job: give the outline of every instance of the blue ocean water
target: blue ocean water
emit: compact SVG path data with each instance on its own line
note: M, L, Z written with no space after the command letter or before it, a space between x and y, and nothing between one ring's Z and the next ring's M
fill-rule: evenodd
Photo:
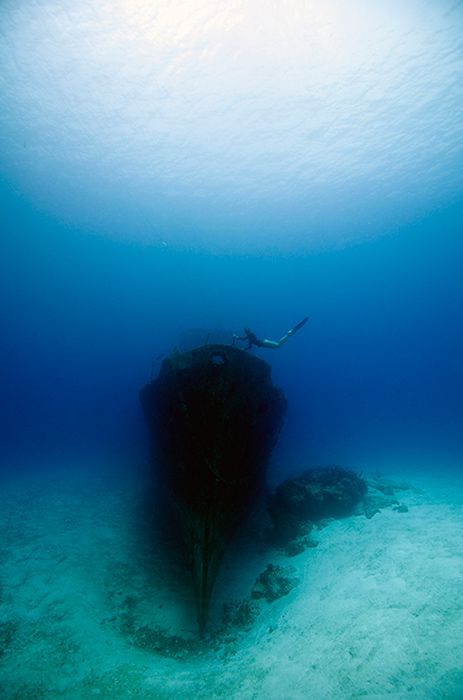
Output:
M283 388L289 400L289 411L279 445L279 462L297 460L298 453L310 464L339 463L362 469L397 464L422 470L462 465L463 336L461 302L463 298L461 208L458 204L422 218L389 235L342 248L288 255L222 254L158 247L82 234L47 216L4 185L1 198L4 213L2 295L3 358L2 449L5 459L19 460L47 453L137 452L143 443L137 390L159 370L161 360L192 331L190 345L204 342L209 331L220 331L231 343L232 333L249 326L261 337L278 338L306 314L310 322L280 350L253 350L272 364L274 381Z
M359 0L226 2L119 0L111 3L69 0L3 0L0 7L0 286L1 362L0 457L3 477L86 461L135 465L147 458L147 438L139 401L139 389L158 373L163 357L212 337L228 339L248 326L259 336L276 340L306 315L310 321L279 350L251 350L271 364L273 380L288 397L288 415L269 469L274 482L309 467L334 464L360 471L427 476L461 474L463 459L463 3L455 0Z
M459 464L462 446L462 215L463 157L461 5L453 2L371 3L291 3L284 9L257 2L245 9L237 2L219 10L213 3L159 4L117 2L114 7L44 1L34 3L6 1L2 6L1 175L2 263L3 446L6 454L58 448L71 451L117 440L137 422L137 390L151 372L152 359L178 345L180 335L192 328L218 328L232 332L249 325L259 334L275 338L308 313L311 323L278 353L262 353L272 362L275 379L289 395L290 411L283 440L287 450L305 451L310 461L358 464L398 461Z

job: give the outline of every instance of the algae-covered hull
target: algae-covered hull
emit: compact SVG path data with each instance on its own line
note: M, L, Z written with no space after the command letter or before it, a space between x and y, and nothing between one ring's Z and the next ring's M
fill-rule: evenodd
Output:
M165 486L191 561L200 629L204 629L214 582L226 542L246 513L262 486L266 463L278 437L286 407L286 401L281 391L272 385L270 365L249 353L228 345L208 345L163 360L159 376L142 390L141 399L153 446L153 455L160 478Z

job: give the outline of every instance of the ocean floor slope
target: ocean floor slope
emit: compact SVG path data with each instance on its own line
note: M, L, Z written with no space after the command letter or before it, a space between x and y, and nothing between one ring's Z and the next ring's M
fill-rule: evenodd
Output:
M143 542L138 521L139 485L120 479L110 486L102 479L74 476L5 482L1 494L0 684L3 700L66 698L213 698L316 700L407 698L420 699L463 698L463 480L453 476L452 482L441 477L413 478L408 489L400 491L401 508L385 507L369 518L362 514L331 521L317 531L317 545L289 558L281 551L247 545L245 553L233 545L218 582L215 627L205 639L198 638L189 578L180 564L166 565L162 548ZM259 600L247 609L241 624L221 624L222 605L249 597L256 577L269 564L293 569L298 584L276 601Z

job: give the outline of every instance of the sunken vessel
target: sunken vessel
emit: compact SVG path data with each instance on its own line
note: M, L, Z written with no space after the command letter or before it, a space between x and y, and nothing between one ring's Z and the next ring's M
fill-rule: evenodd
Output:
M183 353L175 353L163 360L158 377L141 390L141 401L151 440L155 473L181 534L192 575L200 632L205 630L214 583L227 542L244 519L263 486L266 464L278 437L286 410L286 400L282 391L272 383L270 366L264 360L231 345L215 344L198 347Z

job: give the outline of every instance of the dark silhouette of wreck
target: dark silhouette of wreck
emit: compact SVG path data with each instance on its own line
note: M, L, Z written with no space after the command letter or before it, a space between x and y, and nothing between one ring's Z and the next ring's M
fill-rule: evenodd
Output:
M199 628L204 632L213 587L225 545L252 505L263 484L266 463L278 437L286 409L286 400L281 390L272 385L270 365L249 353L229 345L215 344L200 347L181 354L174 354L163 360L158 378L150 382L141 392L141 400L152 442L153 457L170 506L180 529L189 558L195 591Z

